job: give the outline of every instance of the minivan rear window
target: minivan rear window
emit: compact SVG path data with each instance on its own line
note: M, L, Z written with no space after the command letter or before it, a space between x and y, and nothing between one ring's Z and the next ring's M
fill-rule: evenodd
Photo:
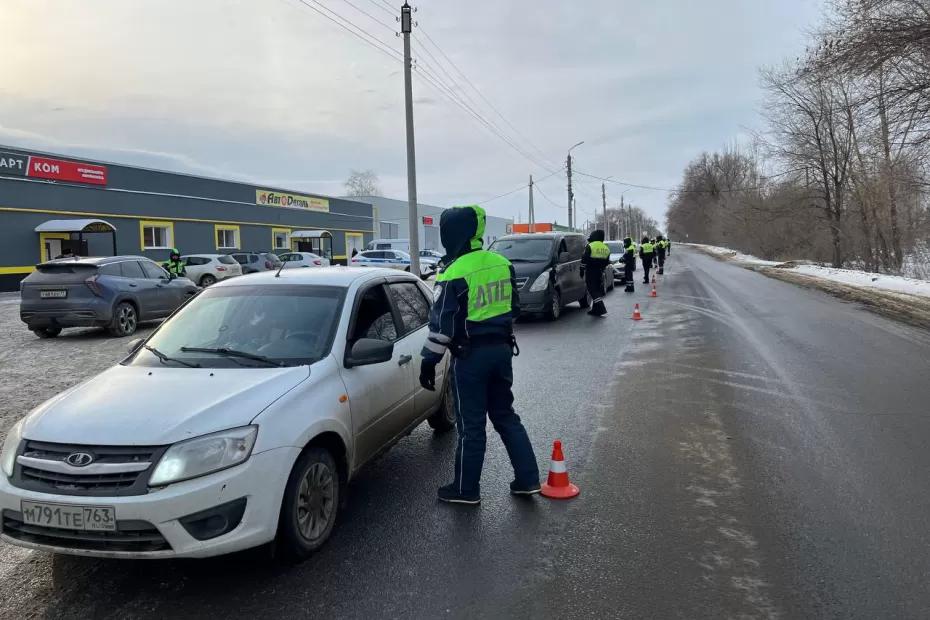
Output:
M237 260L227 255L221 255L223 256L219 256L217 260L221 263L226 264L234 264L238 261Z

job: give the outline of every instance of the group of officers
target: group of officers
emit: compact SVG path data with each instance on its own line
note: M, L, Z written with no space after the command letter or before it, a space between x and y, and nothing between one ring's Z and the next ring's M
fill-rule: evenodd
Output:
M604 272L610 265L610 250L604 241L605 231L597 229L589 235L588 244L582 259L586 283L592 302L591 308L587 314L595 316L606 316L607 312L603 299L606 292L604 288ZM643 237L639 246L629 237L623 238L624 252L620 260L624 267L625 292L631 293L635 291L633 276L636 268L636 256L638 252L644 271L644 284L649 284L649 272L657 262L657 274L664 274L665 259L670 253L670 242L659 233L655 238Z
M448 351L451 355L448 380L452 391L458 437L452 482L437 489L438 500L449 503L475 505L481 502L480 481L486 447L486 427L488 419L504 443L514 471L509 491L516 496L531 496L540 492L539 472L533 447L520 417L514 410L512 358L520 353L513 331L513 323L520 311L514 268L504 256L484 249L485 211L475 205L444 210L440 220L440 239L447 252L436 280L427 340L421 352L420 383L427 390L445 389L437 384L436 369ZM604 242L604 231L597 230L591 233L583 259L586 283L593 301L590 314L604 316L604 272L610 264L610 249ZM661 274L671 245L660 234L654 240L645 236L638 246L629 237L623 241L626 290L632 292L637 251L644 268L644 282L649 283L649 272L656 258Z

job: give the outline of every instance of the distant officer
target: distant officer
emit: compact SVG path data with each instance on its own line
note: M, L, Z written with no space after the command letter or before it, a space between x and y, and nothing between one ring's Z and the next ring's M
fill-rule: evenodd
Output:
M607 311L603 299L606 293L604 286L604 277L605 269L610 265L610 248L604 243L605 235L604 230L593 230L589 237L587 246L582 257L582 262L585 272L585 280L588 292L592 300L592 304L588 314L594 316L607 316Z
M668 243L661 234L656 237L657 238L655 249L658 262L658 268L657 273L660 275L664 274L664 266L666 258L666 252L668 247Z
M624 245L624 254L623 258L624 264L625 292L635 292L634 281L634 276L637 246L630 237L625 237L623 241Z
M653 261L655 257L655 247L648 237L644 236L641 243L639 252L644 271L644 284L649 284L649 272L652 267Z
M169 255L169 259L163 265L163 266L167 272L175 277L186 277L186 270L184 261L181 260L181 256L179 250L176 248L171 248Z
M520 311L513 267L508 260L499 254L483 250L481 240L485 230L485 211L477 205L444 210L440 220L440 238L447 251L442 271L437 275L429 324L430 332L422 353L420 383L425 389L435 390L435 368L448 348L452 355L451 377L456 413L458 439L455 458L454 481L438 489L438 500L451 503L480 504L480 479L486 446L486 421L488 417L504 443L514 469L515 479L510 485L511 494L530 495L540 492L538 467L532 446L520 418L514 411L512 357L519 353L511 324Z

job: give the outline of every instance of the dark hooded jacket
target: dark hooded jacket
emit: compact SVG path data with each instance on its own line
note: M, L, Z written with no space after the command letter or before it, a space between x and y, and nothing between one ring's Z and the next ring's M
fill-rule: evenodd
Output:
M447 348L466 344L474 337L507 339L512 333L513 319L519 315L518 292L513 268L504 256L481 249L485 227L485 212L478 205L446 209L440 219L440 238L446 250L442 269L438 275L434 291L434 302L430 313L429 336L421 353L426 363L439 363ZM480 282L482 275L462 266L482 263L488 270L503 273L504 279L492 281L487 293L493 296L498 305L509 299L509 310L491 317L476 319L480 314L475 307L469 308L470 302L474 307L475 301L470 294L470 283ZM467 261L460 261L465 255L471 255Z
M593 230L588 239L589 243L584 252L582 258L582 264L584 268L585 280L588 291L594 299L599 299L605 295L604 284L604 270L610 265L609 255L605 258L598 258L592 257L591 246L591 242L603 242L605 238L605 234L603 230Z

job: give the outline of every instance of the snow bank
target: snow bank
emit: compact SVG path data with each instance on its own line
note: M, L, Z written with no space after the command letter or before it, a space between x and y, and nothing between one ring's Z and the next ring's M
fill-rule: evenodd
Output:
M764 260L757 257L741 253L731 249L722 247L700 244L684 244L698 248L710 254L746 264L764 266L774 266L782 264L781 262Z
M870 288L930 298L930 281L916 279L900 276L880 274L856 270L840 269L815 265L804 264L791 267L790 271L858 287Z

